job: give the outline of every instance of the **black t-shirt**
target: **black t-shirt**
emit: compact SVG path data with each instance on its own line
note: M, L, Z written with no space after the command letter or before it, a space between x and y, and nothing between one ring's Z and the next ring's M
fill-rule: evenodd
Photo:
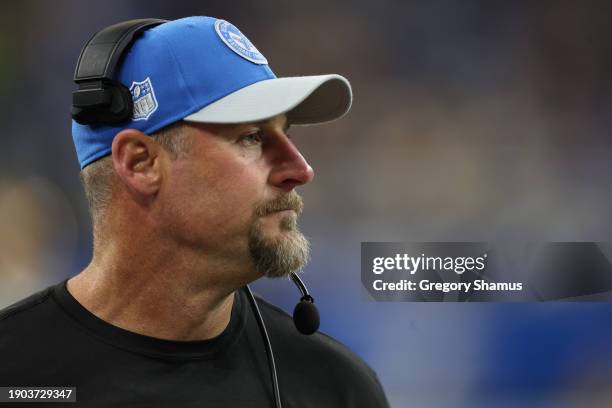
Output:
M229 324L218 337L201 341L169 341L137 334L114 326L98 318L78 303L67 290L63 281L0 311L0 386L76 387L77 406L108 407L273 407L273 390L264 345L254 315L242 290L237 290ZM269 334L275 357L282 403L285 408L310 407L388 407L384 393L375 373L358 357L342 344L321 332L307 337L296 330L290 317L280 309L258 298L258 303ZM32 405L40 408L40 402Z

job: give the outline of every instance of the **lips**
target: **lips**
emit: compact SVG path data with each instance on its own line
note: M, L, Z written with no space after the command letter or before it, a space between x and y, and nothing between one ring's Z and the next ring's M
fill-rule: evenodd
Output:
M285 195L280 196L268 202L257 205L254 210L255 216L259 217L264 216L278 212L289 210L291 210L295 212L298 217L301 213L303 208L303 203L301 197L294 191L293 191Z
M285 209L280 209L272 211L266 214L267 215L271 214L278 213L285 211L292 211L296 213L297 215L297 210L296 210L292 208L283 208Z

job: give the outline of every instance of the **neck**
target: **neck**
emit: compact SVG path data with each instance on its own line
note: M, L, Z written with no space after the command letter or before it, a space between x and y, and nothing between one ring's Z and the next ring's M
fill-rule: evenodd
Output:
M228 326L234 299L234 291L255 278L244 266L245 262L225 261L219 257L207 256L191 248L177 248L165 243L160 244L158 237L136 237L127 233L131 240L124 242L107 241L103 248L95 247L93 260L81 273L68 281L68 291L91 313L111 324L136 333L167 340L206 340L218 335Z

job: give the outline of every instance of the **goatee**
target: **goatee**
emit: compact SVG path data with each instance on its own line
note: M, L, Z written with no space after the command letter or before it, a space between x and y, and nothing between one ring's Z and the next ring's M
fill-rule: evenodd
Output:
M299 230L297 223L297 217L301 214L303 207L303 202L301 198L294 190L289 193L284 194L273 200L256 206L249 234L249 248L257 273L272 278L286 277L293 272L298 272L308 263L310 250L308 240ZM259 218L281 210L294 210L297 216L287 215L280 220L280 228L283 234L275 238L267 237L262 228Z

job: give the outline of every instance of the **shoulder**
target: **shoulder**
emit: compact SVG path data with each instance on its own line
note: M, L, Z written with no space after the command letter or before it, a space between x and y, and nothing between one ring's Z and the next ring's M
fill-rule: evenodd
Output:
M319 331L311 335L304 335L298 332L294 325L292 317L280 308L256 295L265 322L271 337L275 354L282 353L284 358L278 357L279 361L291 361L292 365L305 373L309 373L327 382L332 382L336 389L344 389L352 394L351 398L357 398L360 393L365 400L371 402L371 407L388 406L385 398L383 389L375 372L367 363L345 345L329 335Z
M53 296L55 286L51 286L0 310L0 357L17 349L28 350L35 350L40 349L42 344L41 339L45 339L45 344L49 343L51 337L58 337L62 321L60 309Z
M51 297L52 287L33 294L5 308L0 311L0 362L0 382L17 384L28 376L28 371L32 372L33 366L42 367L42 363L49 357L45 355L49 341L49 335L57 327L53 318L53 309ZM38 361L35 366L34 361Z
M49 302L53 288L54 287L48 287L21 300L0 310L0 328L4 327L13 326L21 322L38 318L43 314L44 305Z

